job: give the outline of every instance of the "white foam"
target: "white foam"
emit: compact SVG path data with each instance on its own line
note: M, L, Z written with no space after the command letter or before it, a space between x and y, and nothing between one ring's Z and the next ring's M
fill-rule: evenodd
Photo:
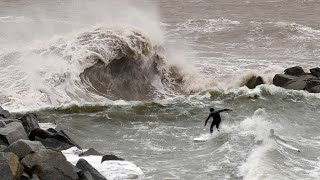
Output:
M131 162L127 161L105 161L101 163L102 156L85 156L79 157L81 150L77 149L76 147L72 147L72 148L62 151L62 152L70 163L74 165L76 165L76 164L80 158L84 159L96 169L104 176L109 180L115 180L134 179L141 179L145 176L141 169Z
M54 129L58 126L52 123L39 123L40 128L45 130L49 130L47 129L52 128Z

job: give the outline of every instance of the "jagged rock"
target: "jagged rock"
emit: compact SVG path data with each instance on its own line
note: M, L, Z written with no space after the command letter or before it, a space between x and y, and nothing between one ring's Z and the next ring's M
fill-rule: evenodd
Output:
M318 67L310 69L311 74L317 77L320 77L320 68Z
M277 86L283 87L285 84L294 79L297 78L297 77L289 75L283 74L276 74L274 78L273 79L273 83L276 87Z
M19 119L22 123L28 135L33 129L41 128L40 127L38 123L39 121L35 114L29 113L26 114L19 118Z
M110 154L111 155L104 155L102 158L101 163L105 161L112 160L118 160L122 161L125 159L121 158L120 158L114 155Z
M12 152L16 154L20 159L24 157L30 153L33 152L40 151L41 149L45 149L45 147L40 143L42 142L26 140L21 139L17 141L8 146L5 150L5 152Z
M37 129L32 130L30 134L29 135L29 139L32 140L36 140L41 142L46 147L58 150L63 150L68 149L71 147L76 146L79 148L77 143L75 143L75 141L70 138L69 134L66 133L61 131L58 133L53 133L46 130L41 129L37 128Z
M79 155L79 156L83 156L98 155L104 155L100 153L99 152L92 148L89 148L87 151L83 152L80 154Z
M8 145L11 144L16 141L20 139L28 139L27 135L24 128L23 127L21 123L13 122L14 123L7 124L5 128L0 128L0 139Z
M2 128L6 126L6 123L4 121L0 120L0 128Z
M79 180L95 180L91 174L87 171L86 171L79 176Z
M0 143L0 152L3 152L7 147L8 146L1 145Z
M37 137L36 136L35 140L41 142L46 148L53 149L59 151L65 150L70 148L74 146L68 143L63 142L53 138L47 138L45 139Z
M66 159L64 155L60 152L55 151L47 149L43 150L41 150L37 152L31 153L24 157L21 162L29 171L37 175L40 179L51 180L63 179L64 180L74 180L79 179L79 178L72 165Z
M59 135L60 134L67 138L71 144L75 146L80 149L82 149L82 145L79 145L83 143L78 139L71 133L65 130L60 129L62 130L59 131Z
M20 164L19 159L14 153L8 152L0 152L0 171L1 179L15 180L19 180L24 171L24 167Z
M307 83L309 80L314 78L314 76L310 75L303 75L305 76L301 76L290 81L283 86L283 87L287 89L300 90L304 90L307 84Z
M311 94L312 93L320 93L320 85L313 87L310 89Z
M260 76L256 77L258 76L252 76L245 85L250 89L254 89L255 87L259 85L264 84L263 78Z
M286 73L284 74L295 76L300 76L305 74L305 73L302 67L298 66L295 66L287 69L286 68L284 72Z
M85 160L83 159L79 159L76 165L76 167L80 169L84 172L89 172L92 176L94 180L106 180L106 178L102 175L90 164Z

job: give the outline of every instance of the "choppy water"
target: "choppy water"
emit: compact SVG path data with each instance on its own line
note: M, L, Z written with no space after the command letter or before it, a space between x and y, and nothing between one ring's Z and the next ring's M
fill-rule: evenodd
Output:
M254 90L249 90L238 85L248 74L257 73L270 82L273 75L293 65L300 65L306 69L319 66L320 12L320 5L318 1L307 0L249 1L165 0L116 2L108 1L83 2L79 1L55 1L45 2L34 0L30 1L0 1L0 8L0 102L5 108L15 112L35 110L44 122L56 120L58 124L67 128L83 139L86 147L94 147L103 152L113 152L138 165L145 174L146 179L320 179L319 95L298 91L286 90L269 85L263 85ZM231 108L235 111L222 114L221 132L206 142L194 142L193 139L207 133L208 129L204 130L203 126L209 107L222 108ZM292 145L300 149L300 153L281 147L268 139L269 131L272 127L276 134L285 139ZM104 63L97 65L97 61Z

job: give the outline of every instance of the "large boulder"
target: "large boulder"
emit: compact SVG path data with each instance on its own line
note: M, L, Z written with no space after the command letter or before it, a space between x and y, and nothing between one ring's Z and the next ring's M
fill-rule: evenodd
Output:
M24 157L32 152L36 152L42 150L40 149L45 149L41 142L35 141L25 140L21 139L17 141L8 146L5 150L5 152L12 152L16 154L20 159L24 158Z
M283 86L283 87L287 89L300 90L305 90L305 88L309 80L314 78L314 76L310 75L303 75L305 76L301 76L290 81Z
M5 128L0 128L0 139L8 145L11 144L16 141L20 139L28 139L28 137L21 123L16 122L12 122L14 123L7 124Z
M317 77L320 77L320 68L318 67L310 69L311 74Z
M32 173L36 174L40 179L51 180L63 179L64 180L75 180L79 179L79 178L72 165L66 159L64 155L60 152L55 151L47 149L45 150L40 150L40 151L29 154L22 159L21 163Z
M53 138L47 138L43 139L43 138L36 137L35 140L41 142L46 148L53 149L59 151L65 150L70 148L74 146L75 145L72 145L68 143L61 141L58 140Z
M28 135L33 129L40 128L39 124L38 123L39 121L35 114L29 113L26 114L19 118L19 119L22 123Z
M273 79L273 83L275 86L279 86L282 87L287 83L290 81L296 79L294 78L298 78L296 77L291 75L281 74L276 74Z
M298 66L295 66L287 69L286 68L284 72L286 73L284 74L295 76L300 76L305 74L305 73L302 67Z
M79 179L82 180L95 180L91 174L87 171L84 172L79 175Z
M264 84L264 82L261 76L252 76L245 85L250 89L254 89L255 87L259 85Z
M82 170L82 172L86 172L86 171L90 173L92 176L94 180L106 180L106 178L102 175L91 165L85 160L83 159L79 159L78 163L77 161L76 167Z
M36 140L41 142L45 147L57 150L63 150L68 149L77 145L71 139L68 135L68 137L63 136L61 132L57 133L52 132L38 128L36 129L34 129L30 132L29 137L30 140Z
M66 130L62 130L62 128L59 132L59 134L60 134L67 138L69 143L70 143L80 149L82 149L82 142L74 135L68 131Z
M5 180L19 180L24 171L24 167L20 164L18 156L17 157L14 153L8 152L0 152L0 179Z

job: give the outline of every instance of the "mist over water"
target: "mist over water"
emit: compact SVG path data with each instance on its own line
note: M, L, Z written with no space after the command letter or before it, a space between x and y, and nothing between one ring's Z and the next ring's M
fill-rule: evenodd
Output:
M298 65L306 69L319 66L320 12L320 5L318 1L309 0L247 1L172 0L96 1L46 1L33 0L29 1L0 1L0 105L12 112L35 111L43 122L52 122L54 118L58 124L65 127L83 140L86 147L94 147L104 153L111 152L133 162L143 170L146 179L320 179L319 139L319 120L320 96L302 91L287 90L270 85L274 74L283 72L285 68ZM233 108L233 112L222 114L221 133L214 132L213 136L208 142L196 142L192 139L208 134L210 130L202 128L210 106L218 109ZM238 86L252 74L261 75L269 83L252 90ZM301 154L281 146L268 138L270 128L274 128L276 134L287 140L289 144L300 149Z

